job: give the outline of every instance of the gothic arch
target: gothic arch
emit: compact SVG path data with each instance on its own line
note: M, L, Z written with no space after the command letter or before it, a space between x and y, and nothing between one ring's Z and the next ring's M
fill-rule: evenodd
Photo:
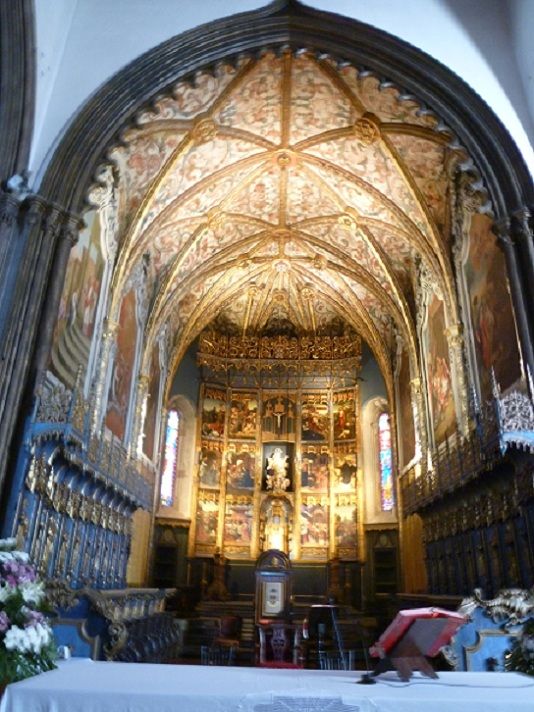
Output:
M42 196L74 213L82 212L89 187L108 151L121 140L121 133L135 122L136 112L178 80L194 76L195 72L244 54L257 54L267 47L277 49L287 46L297 50L302 48L365 68L380 77L385 87L390 81L404 90L403 98L415 97L424 103L422 110L435 113L451 129L442 129L450 144L464 147L470 157L462 166L475 190L487 191L487 210L492 211L500 230L501 241L505 250L525 361L534 368L533 333L534 296L527 286L534 282L529 209L534 203L534 191L528 170L515 144L500 121L479 96L458 77L434 59L398 38L354 20L306 7L294 0L276 0L264 8L222 19L178 35L146 53L119 72L88 100L72 121L46 169L40 187Z

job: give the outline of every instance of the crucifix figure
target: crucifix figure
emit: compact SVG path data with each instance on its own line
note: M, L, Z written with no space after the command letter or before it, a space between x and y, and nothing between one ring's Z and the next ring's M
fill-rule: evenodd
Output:
M276 431L280 434L282 430L282 419L286 414L286 410L281 396L279 396L276 403L274 407L274 416L276 419Z

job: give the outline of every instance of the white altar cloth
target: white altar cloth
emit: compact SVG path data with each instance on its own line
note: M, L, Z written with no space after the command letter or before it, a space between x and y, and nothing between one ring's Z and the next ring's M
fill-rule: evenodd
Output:
M1 712L363 712L534 712L534 681L529 677L513 673L440 673L439 679L433 680L417 675L408 683L401 682L393 672L379 676L377 684L368 686L355 684L361 673L351 671L283 670L230 667L215 667L97 662L84 659L74 659L60 663L59 669L7 686L0 707Z

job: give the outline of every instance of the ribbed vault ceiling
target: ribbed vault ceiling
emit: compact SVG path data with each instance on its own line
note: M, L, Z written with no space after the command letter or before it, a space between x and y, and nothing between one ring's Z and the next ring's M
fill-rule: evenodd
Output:
M373 74L305 53L285 52L244 59L179 84L137 117L137 125L124 133L124 144L113 151L121 183L121 250L113 288L117 304L129 274L143 257L149 264L153 297L148 329L153 336L167 322L180 352L213 320L233 332L255 333L289 324L296 333L324 333L348 324L367 340L381 360L391 351L395 330L409 344L414 344L413 285L416 264L420 259L447 302L452 293L447 241L451 166L462 155L449 147L451 138L432 113L421 108L413 97L402 96L397 88L380 82Z

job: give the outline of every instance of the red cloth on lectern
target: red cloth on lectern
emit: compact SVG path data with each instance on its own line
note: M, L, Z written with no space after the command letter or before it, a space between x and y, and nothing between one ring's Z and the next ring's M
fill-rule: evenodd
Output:
M425 607L427 608L409 609L399 611L395 618L378 640L370 649L370 654L374 657L384 657L399 641L416 620L433 619L443 619L443 625L425 650L421 650L421 654L430 657L435 656L443 646L449 643L450 639L456 630L467 621L467 617L459 613L435 607Z

